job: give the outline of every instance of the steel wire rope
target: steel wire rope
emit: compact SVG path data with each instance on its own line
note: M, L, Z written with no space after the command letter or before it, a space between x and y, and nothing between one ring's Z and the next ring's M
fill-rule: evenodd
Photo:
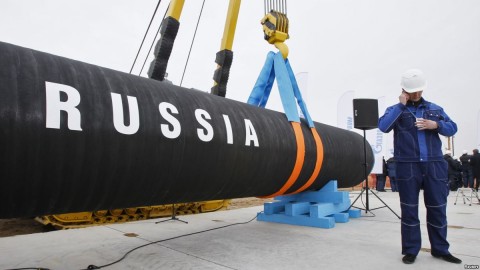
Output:
M159 0L157 4L153 14L151 18L148 26L141 43L136 55L136 56L133 62L129 73L131 74L137 60L142 47L144 43L146 37L148 33L153 20L157 12L159 6L161 2L161 0Z
M162 19L162 21L153 40L148 52L146 56L141 69L138 75L139 76L140 76L142 72L148 58L155 42L163 24L163 22L165 18L169 8L169 5L166 10Z
M267 14L271 11L282 12L280 13L287 14L287 0L265 0L264 3L264 10L265 14Z
M183 81L186 70L189 60L191 52L195 39L199 24L202 14L205 2L205 0L203 0L202 5L199 16L197 22L195 30L190 47L189 51L184 68L181 79L179 87L180 86L182 86Z

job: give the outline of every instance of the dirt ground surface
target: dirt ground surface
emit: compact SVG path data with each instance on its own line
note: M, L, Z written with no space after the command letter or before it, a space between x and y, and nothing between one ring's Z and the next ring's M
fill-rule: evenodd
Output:
M51 226L46 226L36 221L32 218L21 218L17 219L0 219L0 237L4 237L27 234L38 233L46 232L54 230ZM235 209L248 207L262 205L267 201L271 201L271 199L262 199L254 197L250 198L233 199L227 209Z
M17 219L0 219L0 237L4 237L18 235L37 233L50 231L53 229L40 223L39 223L32 218L21 218Z

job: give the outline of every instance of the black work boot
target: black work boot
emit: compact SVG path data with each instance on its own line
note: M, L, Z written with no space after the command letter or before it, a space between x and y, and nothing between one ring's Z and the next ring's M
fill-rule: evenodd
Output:
M438 255L432 254L433 257L442 259L448 262L457 264L461 264L462 262L463 261L458 258L457 258L450 254L442 255Z
M408 264L413 264L415 262L416 256L417 255L407 254L402 258L403 263Z

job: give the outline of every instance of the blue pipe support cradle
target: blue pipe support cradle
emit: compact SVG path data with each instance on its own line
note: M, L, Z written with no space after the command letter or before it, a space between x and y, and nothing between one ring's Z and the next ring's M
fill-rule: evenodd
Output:
M309 191L291 195L287 195L275 197L275 201L264 203L264 211L258 214L257 219L259 221L271 222L302 226L306 226L322 228L331 228L335 227L335 223L345 223L349 221L349 218L359 218L361 214L359 209L348 209L350 205L349 192L337 190L337 180L331 180L323 187L317 191Z

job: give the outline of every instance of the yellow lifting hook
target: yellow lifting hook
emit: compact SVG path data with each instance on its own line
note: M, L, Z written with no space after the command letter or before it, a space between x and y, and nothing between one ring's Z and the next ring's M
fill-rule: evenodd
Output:
M282 10L282 12L274 10L274 9L278 8L273 5L273 9L262 18L261 23L263 25L264 37L269 43L274 45L281 53L284 59L287 59L289 51L288 46L283 42L289 38L288 31L289 25L289 21L286 14L286 5L285 6L285 11ZM284 9L281 5L279 8Z

